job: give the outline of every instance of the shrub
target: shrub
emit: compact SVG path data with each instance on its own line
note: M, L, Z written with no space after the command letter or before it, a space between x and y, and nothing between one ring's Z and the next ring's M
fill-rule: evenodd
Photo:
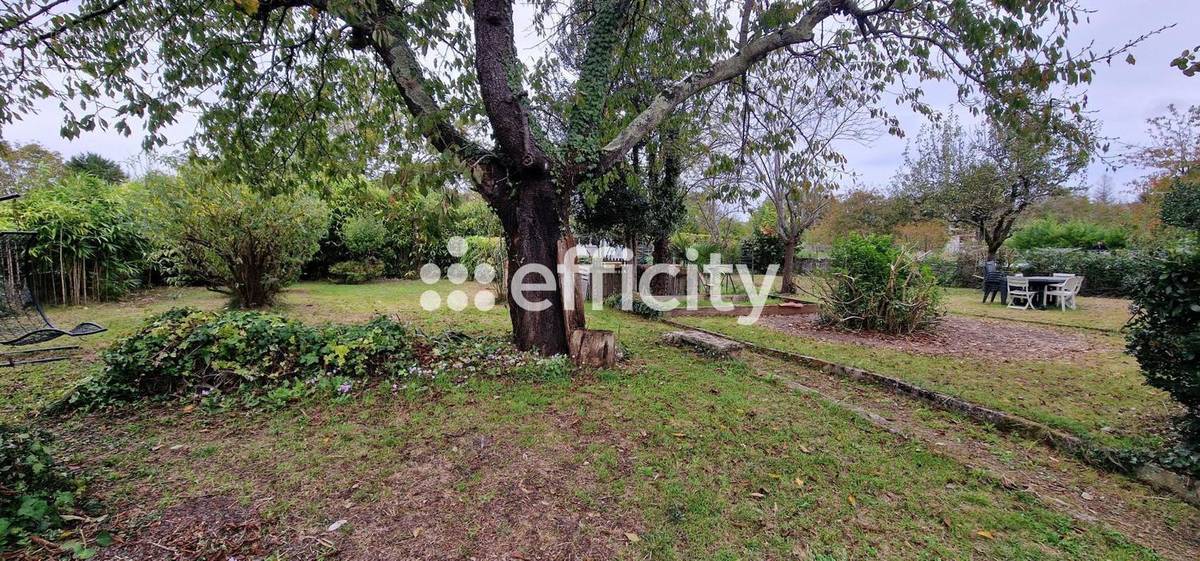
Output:
M1046 274L1057 272L1073 273L1084 276L1083 295L1094 295L1124 296L1128 294L1139 266L1137 254L1127 250L1107 251L1096 251L1049 249L1026 250L1019 254L1020 268L1025 275Z
M388 231L381 221L366 215L358 215L346 219L341 226L341 233L343 241L348 251L357 258L363 260L371 259L376 260L382 257L381 253L386 248Z
M373 260L359 261L353 260L336 263L329 268L329 278L338 284L361 284L374 280L383 276L384 270L382 263Z
M820 302L820 318L822 323L848 329L878 331L896 334L905 334L931 327L940 317L940 292L931 269L918 262L910 252L895 243L890 236L876 235L863 236L855 234L834 243L831 253L831 269L817 276L816 294Z
M1091 249L1102 243L1109 249L1121 249L1127 246L1130 233L1123 227L1110 227L1098 224L1076 220L1065 222L1059 222L1053 219L1048 218L1034 221L1015 232L1007 244L1018 250L1025 250L1043 248L1060 248Z
M500 237L470 236L465 238L467 249L458 261L472 273L478 265L487 263L499 271L503 270L507 256L504 240Z
M643 301L639 296L635 294L632 300L629 312L647 319L656 320L663 317L663 312L652 307ZM622 296L619 292L608 297L605 301L605 306L611 309L622 309Z
M1165 193L1162 202L1161 218L1164 223L1179 228L1195 231L1200 230L1200 181L1185 181L1179 180L1174 183L1172 189Z
M1140 272L1131 286L1134 305L1134 315L1127 327L1127 343L1129 352L1137 359L1149 384L1166 391L1188 409L1193 432L1200 434L1200 253L1193 248L1181 248L1140 259Z
M26 533L38 533L60 526L63 521L61 515L73 508L82 485L72 478L66 469L55 462L46 446L47 436L37 431L0 423L0 549L17 542Z
M235 307L254 308L269 305L284 287L297 279L301 266L318 250L318 242L327 230L329 213L325 205L317 199L300 194L265 195L254 191L247 186L219 181L199 169L184 172L182 181L160 181L151 183L151 227L162 245L176 249L188 272L213 288L230 294Z
M472 375L511 375L530 378L543 377L541 370L559 367L532 354L518 352L508 342L498 338L473 338L451 334L433 338L387 317L378 317L365 324L313 326L272 314L252 311L207 312L179 307L149 319L137 333L119 341L103 353L104 369L61 404L62 408L99 407L150 397L226 394L239 389L280 388L285 384L305 383L305 388L339 387L358 379L388 377L398 379L457 379Z
M467 250L460 259L460 263L468 270L476 281L482 280L474 274L478 266L485 263L494 267L494 276L489 285L494 291L499 302L507 299L507 279L504 274L507 258L507 249L502 237L470 236L466 238Z
M770 264L782 265L783 260L784 244L783 239L775 235L764 233L757 229L752 236L743 242L740 253L741 260L748 265L754 273L764 273Z
M1135 282L1131 283L1134 315L1126 327L1127 349L1137 360L1148 384L1165 391L1184 406L1186 414L1177 427L1179 437L1172 448L1159 453L1156 459L1168 467L1200 476L1200 246L1200 221L1196 221L1200 189L1193 185L1175 184L1175 190L1167 194L1161 211L1164 222L1183 229L1185 234L1176 247L1167 248L1140 260Z

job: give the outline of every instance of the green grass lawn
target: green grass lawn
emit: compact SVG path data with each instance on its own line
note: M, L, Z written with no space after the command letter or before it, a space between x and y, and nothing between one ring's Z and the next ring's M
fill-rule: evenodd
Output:
M116 513L118 538L137 540L132 528L169 523L203 528L193 506L204 497L224 497L230 510L245 509L271 534L287 542L314 535L340 549L342 559L520 555L527 558L715 559L1155 559L1156 555L1098 524L1078 522L916 443L905 442L868 424L838 406L764 380L739 359L714 360L659 343L666 325L608 311L590 313L590 327L614 330L632 356L618 368L540 384L483 378L414 392L381 386L357 388L347 401L309 400L273 411L233 408L212 411L176 403L136 406L114 413L36 420L62 437L61 453L93 474L92 493ZM87 317L109 326L112 332L87 343L88 351L80 362L5 370L0 375L0 419L26 418L95 368L96 350L135 328L142 317L173 305L221 306L215 294L188 289L155 291L125 303L50 312L63 323ZM278 310L306 321L360 321L377 312L396 315L432 329L451 328L472 333L502 333L508 329L506 310L426 313L416 303L426 286L416 282L381 282L358 287L305 282L286 292ZM348 521L337 533L324 528L339 518Z
M1072 309L1048 308L1044 310L1026 310L1010 309L999 303L999 298L995 303L982 304L982 292L976 289L960 288L946 288L945 293L945 300L947 311L954 314L1012 320L1036 323L1113 331L1119 331L1130 317L1130 303L1127 299L1083 296L1078 298L1077 309Z

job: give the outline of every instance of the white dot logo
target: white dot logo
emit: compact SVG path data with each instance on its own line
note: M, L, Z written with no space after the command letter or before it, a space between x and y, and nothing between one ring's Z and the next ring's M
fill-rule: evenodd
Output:
M451 311L463 311L472 303L472 299L465 290L455 289L445 297L444 303ZM472 272L463 263L457 262L446 268L446 278L452 285L464 285L469 279ZM481 285L491 284L495 280L497 271L493 265L488 263L479 263L474 270L474 280ZM428 285L435 285L442 280L442 269L434 263L427 263L420 268L419 273L422 282ZM484 312L495 307L496 295L490 290L484 289L476 292L473 301L476 308ZM434 311L442 307L443 299L437 291L431 289L423 292L420 298L420 306L427 311ZM452 258L461 259L468 251L468 241L460 236L454 236L447 241L447 249Z

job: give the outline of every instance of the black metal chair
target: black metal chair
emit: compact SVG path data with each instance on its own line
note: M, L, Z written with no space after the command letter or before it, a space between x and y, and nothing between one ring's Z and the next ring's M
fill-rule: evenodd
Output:
M35 232L13 231L0 232L0 259L4 276L0 283L0 345L11 347L22 347L44 343L63 337L80 337L103 332L106 328L91 322L83 322L68 330L57 327L49 320L28 283L28 251L36 236ZM12 367L20 365L65 360L69 356L44 356L23 360L17 359L42 353L79 349L77 345L27 349L0 353L0 367Z

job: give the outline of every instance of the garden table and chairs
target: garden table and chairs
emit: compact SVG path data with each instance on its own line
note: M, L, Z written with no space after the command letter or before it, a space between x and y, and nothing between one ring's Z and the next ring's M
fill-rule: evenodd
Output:
M1007 307L1018 309L1045 309L1052 299L1064 310L1068 307L1076 309L1076 298L1081 289L1084 277L1066 273L1055 273L1049 276L1007 276Z

